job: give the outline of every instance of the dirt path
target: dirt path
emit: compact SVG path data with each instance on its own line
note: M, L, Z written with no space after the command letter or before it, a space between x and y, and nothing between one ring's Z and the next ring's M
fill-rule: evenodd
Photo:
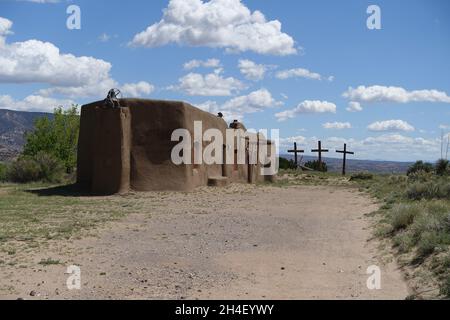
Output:
M370 219L366 215L377 208L369 199L353 190L333 187L291 187L287 188L240 185L233 185L222 189L202 188L192 193L143 193L127 195L140 207L140 214L133 214L99 231L98 237L52 244L45 252L23 255L23 266L1 266L0 297L14 299L18 298L61 299L78 298L147 299L261 299L404 299L408 294L407 287L394 263L382 264L379 259L376 241L371 240ZM81 266L81 290L67 290L65 269L72 264ZM371 265L378 265L381 269L381 290L368 290L366 268ZM61 264L43 266L37 263L44 258L59 260Z

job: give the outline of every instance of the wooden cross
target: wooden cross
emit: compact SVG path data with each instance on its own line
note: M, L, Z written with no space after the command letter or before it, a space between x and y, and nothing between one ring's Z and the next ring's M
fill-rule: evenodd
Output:
M311 152L318 152L319 169L320 171L322 168L322 152L329 152L329 150L327 149L322 149L321 142L322 141L318 141L318 149L312 149Z
M294 153L295 155L295 165L297 169L298 166L298 153L304 153L304 150L297 149L297 144L298 143L294 142L294 149L292 150L288 150L288 153Z
M337 153L343 153L343 158L342 175L344 175L345 177L346 171L346 155L349 154L354 154L354 152L347 151L347 146L348 145L344 144L344 150L336 150Z

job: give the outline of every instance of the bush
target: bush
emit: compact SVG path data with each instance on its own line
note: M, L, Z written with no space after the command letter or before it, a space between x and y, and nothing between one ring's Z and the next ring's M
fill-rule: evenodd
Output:
M436 232L427 231L422 234L421 235L419 242L418 240L417 249L417 255L420 257L424 257L429 255L435 251L435 249L439 247L441 243L441 236L440 234Z
M305 163L305 167L307 167L316 171L327 172L328 170L327 165L326 163L322 161L320 166L318 159L313 161L309 161Z
M430 163L425 163L422 161L416 161L409 169L408 167L407 174L408 176L413 173L420 171L428 172L432 172L434 169L432 164Z
M34 157L34 161L39 165L40 171L40 180L48 182L60 182L64 174L65 167L61 161L55 157L51 155L44 152L40 152Z
M415 200L428 199L428 200L435 199L450 199L450 182L427 181L429 182L416 182L409 186L407 190L406 189L406 194L409 199Z
M445 297L450 298L450 276L447 276L442 285L441 284L440 293Z
M29 182L36 181L40 180L40 169L38 164L33 159L29 158L21 158L11 163L8 172L8 180L19 183L24 183Z
M449 161L445 159L439 159L436 163L435 168L436 174L441 176L446 175L448 174L449 170Z
M373 179L373 174L372 174L368 172L357 172L359 173L352 174L350 178L351 181L356 180L369 180Z
M419 170L409 174L407 177L408 180L413 182L417 181L418 182L426 182L431 180L434 178L433 173L429 171Z
M279 168L282 169L296 169L296 168L295 164L293 160L289 160L285 158L281 157L279 157Z
M64 166L60 160L49 154L40 151L35 157L22 157L12 163L7 170L7 179L13 182L23 183L39 181L52 182L59 182L62 180L64 173Z
M0 164L0 182L8 181L7 180L7 166L5 164L1 163Z
M398 204L393 207L390 212L390 222L392 226L395 231L406 228L413 223L415 218L421 213L421 209L418 205L412 204Z

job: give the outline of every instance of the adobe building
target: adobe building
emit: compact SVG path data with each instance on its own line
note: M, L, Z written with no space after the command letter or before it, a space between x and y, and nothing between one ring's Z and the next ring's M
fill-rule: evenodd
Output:
M119 99L120 107L105 107L105 101L99 101L82 106L78 148L77 183L93 194L111 194L128 192L130 190L141 191L164 190L189 191L196 187L209 185L218 186L233 182L254 183L260 181L272 181L273 176L261 175L261 165L259 160L256 164L249 164L249 150L258 151L260 143L266 143L269 150L273 150L272 142L259 135L257 137L259 144L252 144L246 137L246 157L245 164L237 164L236 157L232 164L183 164L177 165L172 162L171 156L172 148L180 142L171 140L172 133L175 129L184 128L194 137L194 121L202 121L202 131L212 128L221 130L225 141L227 124L222 118L201 110L184 102L137 99ZM242 123L234 122L230 126L234 130L241 129L246 130ZM205 148L210 142L201 142ZM222 147L226 150L226 141ZM192 144L200 142L192 140Z

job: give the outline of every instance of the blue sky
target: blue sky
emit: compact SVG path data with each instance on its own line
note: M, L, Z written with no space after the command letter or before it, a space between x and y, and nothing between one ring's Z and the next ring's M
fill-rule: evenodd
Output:
M450 129L450 2L445 0L344 1L250 0L120 1L92 0L88 1L0 0L0 108L34 111L51 111L57 104L84 103L103 98L110 87L118 87L128 96L150 98L184 100L209 112L223 111L227 119L241 118L249 128L280 129L282 152L296 140L301 148L310 149L319 138L331 150L347 143L359 159L412 160L436 160L440 155L442 130L446 135ZM77 5L81 10L81 30L69 30L66 26L68 5ZM366 11L369 5L377 5L381 11L381 30L368 30L366 23L369 15Z

